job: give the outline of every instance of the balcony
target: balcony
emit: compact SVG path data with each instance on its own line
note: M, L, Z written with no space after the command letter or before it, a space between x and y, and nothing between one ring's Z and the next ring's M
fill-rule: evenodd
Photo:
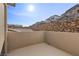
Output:
M79 49L79 33L75 33L63 32L59 32L45 31L35 31L31 32L8 32L7 35L8 33L7 40L7 44L9 44L5 47L7 47L7 54L5 55L10 56L66 56L77 55L75 56L79 55L79 51L78 53Z

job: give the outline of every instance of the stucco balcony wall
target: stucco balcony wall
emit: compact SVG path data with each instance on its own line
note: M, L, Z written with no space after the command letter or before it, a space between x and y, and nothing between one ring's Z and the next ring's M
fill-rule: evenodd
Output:
M9 44L7 45L8 51L8 55L27 55L25 56L30 55L28 56L33 55L47 55L45 56L50 55L54 56L55 54L55 56L60 55L58 56L63 55L61 56L66 55L64 56L71 55L77 55L75 56L79 55L79 33L75 33L63 32L59 32L45 31L36 31L32 32L8 32L7 43ZM59 52L62 51L64 52ZM49 46L51 47L48 47Z

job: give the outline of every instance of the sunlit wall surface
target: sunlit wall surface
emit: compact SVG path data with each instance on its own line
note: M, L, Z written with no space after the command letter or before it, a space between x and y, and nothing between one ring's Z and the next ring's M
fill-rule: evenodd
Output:
M4 40L4 5L0 3L0 54L2 49L2 48Z

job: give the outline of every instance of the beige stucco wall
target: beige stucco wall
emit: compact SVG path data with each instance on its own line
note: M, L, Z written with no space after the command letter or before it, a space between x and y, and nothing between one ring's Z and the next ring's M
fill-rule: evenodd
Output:
M79 33L75 33L63 32L53 32L49 31L51 32L46 32L45 36L46 34L45 38L46 36L46 42L51 45L66 51L74 55L79 55Z
M38 31L34 32L9 32L8 35L7 39L8 38L7 40L8 46L8 51L18 48L24 47L32 44L40 43L44 41L44 33L40 31L41 32L36 32Z
M72 54L73 55L78 55L79 57L79 33L75 33L65 32L59 32L45 31L47 32L39 31L36 31L32 32L9 32L8 35L8 51L19 48L29 46L27 45L31 45L43 42L49 43L48 44L56 47L61 49L62 50L67 51L67 52Z
M0 3L0 54L2 49L2 48L4 40L4 5Z

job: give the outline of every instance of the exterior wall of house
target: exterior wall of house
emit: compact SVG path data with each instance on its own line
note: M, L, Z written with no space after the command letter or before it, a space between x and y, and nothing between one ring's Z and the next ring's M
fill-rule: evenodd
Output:
M5 32L4 27L4 5L0 3L0 53L1 53L4 41L4 30Z

